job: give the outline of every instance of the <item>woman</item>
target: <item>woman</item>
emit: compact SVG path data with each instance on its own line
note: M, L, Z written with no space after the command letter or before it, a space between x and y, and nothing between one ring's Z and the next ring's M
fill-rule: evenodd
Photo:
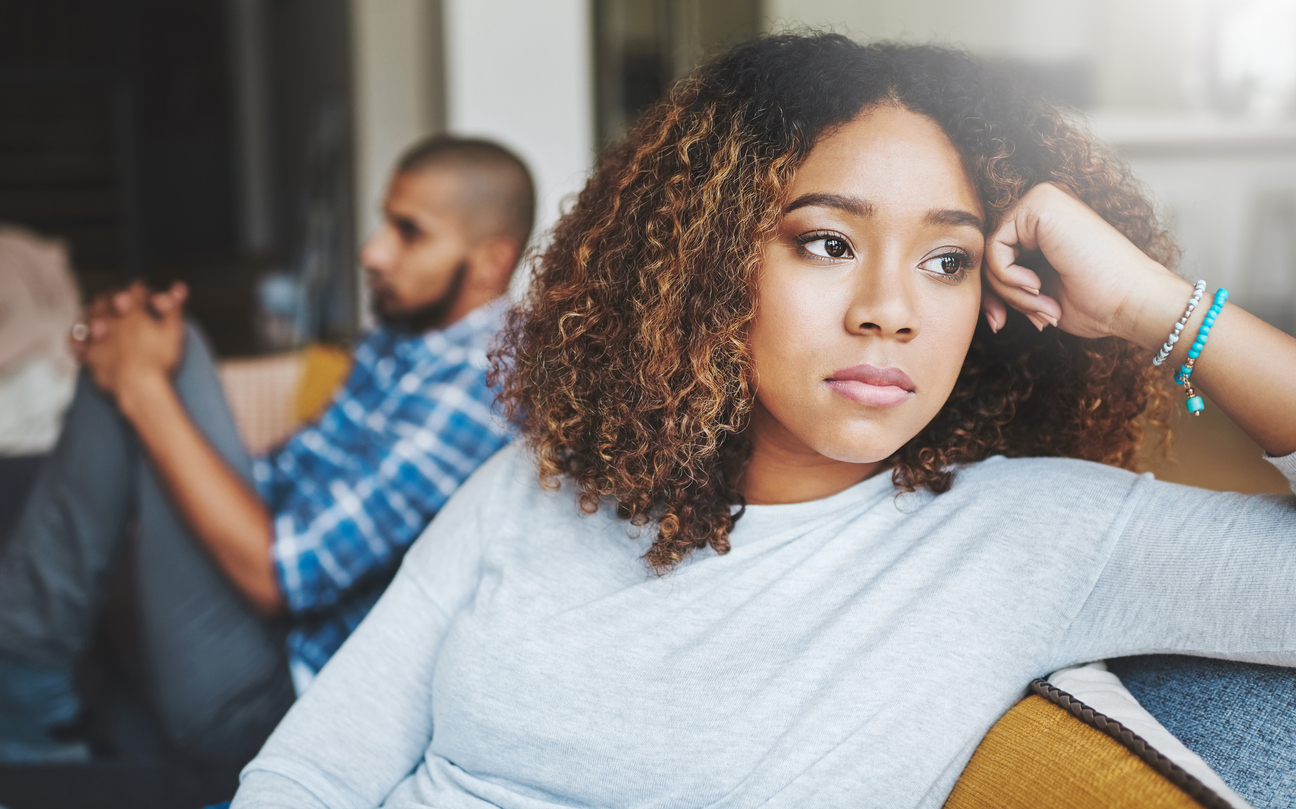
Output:
M236 806L940 806L981 737L1035 676L1081 661L1159 649L1296 664L1296 507L1290 499L1234 496L1166 484L1097 462L1128 466L1164 370L1150 364L1194 290L1166 269L1174 250L1126 173L1056 109L964 56L937 48L856 45L838 36L778 36L742 46L687 79L604 159L543 257L527 305L513 318L501 359L524 444L499 454L458 493L415 547L383 600L247 769ZM1191 377L1296 479L1296 341L1225 303ZM1183 330L1196 336L1212 302L1204 299ZM1184 363L1184 339L1164 368Z

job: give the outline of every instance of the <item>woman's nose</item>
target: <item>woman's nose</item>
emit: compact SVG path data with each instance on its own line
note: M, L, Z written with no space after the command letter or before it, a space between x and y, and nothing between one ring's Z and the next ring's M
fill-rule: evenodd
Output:
M863 267L860 272L855 287L851 305L846 315L846 327L850 332L910 340L919 332L911 285L903 270L896 267Z

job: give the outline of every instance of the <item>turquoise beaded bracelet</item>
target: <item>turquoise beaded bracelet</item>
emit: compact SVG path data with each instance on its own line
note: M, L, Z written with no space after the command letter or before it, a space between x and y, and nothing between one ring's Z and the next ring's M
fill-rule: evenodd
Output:
M1229 295L1227 289L1220 288L1215 294L1212 306L1208 311L1202 325L1194 342L1190 347L1187 360L1176 372L1174 376L1176 383L1184 385L1186 399L1185 404L1187 411L1196 417L1205 409L1203 400L1192 388L1190 381L1194 366L1209 339L1209 334Z

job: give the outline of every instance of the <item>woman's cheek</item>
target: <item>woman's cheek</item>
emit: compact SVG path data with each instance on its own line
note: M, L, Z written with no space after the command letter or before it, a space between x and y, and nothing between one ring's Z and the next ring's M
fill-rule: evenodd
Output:
M969 295L962 305L954 309L945 308L938 317L931 318L922 335L926 344L922 353L928 382L927 388L939 402L933 409L932 418L951 394L960 374L974 334L980 309L980 295Z

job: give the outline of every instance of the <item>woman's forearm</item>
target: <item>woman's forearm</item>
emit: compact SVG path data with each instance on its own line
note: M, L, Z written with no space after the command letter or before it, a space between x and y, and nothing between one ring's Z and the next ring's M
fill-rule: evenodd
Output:
M1230 303L1225 305L1211 328L1206 346L1195 363L1191 379L1193 387L1206 394L1214 405L1219 407L1270 455L1280 457L1296 451L1296 339ZM1193 287L1178 277L1163 280L1135 319L1136 323L1128 337L1149 350L1158 350L1185 308ZM1184 363L1209 309L1214 290L1208 289L1163 367L1169 376Z

